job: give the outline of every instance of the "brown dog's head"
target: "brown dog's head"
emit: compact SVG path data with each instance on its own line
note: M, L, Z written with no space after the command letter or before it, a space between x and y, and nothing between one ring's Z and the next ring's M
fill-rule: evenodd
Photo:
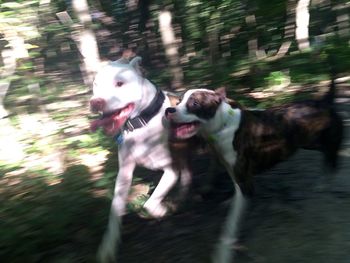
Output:
M226 93L224 88L221 88L214 91L206 89L195 89L187 91L184 95L180 103L175 107L171 107L166 109L165 114L166 118L172 123L171 127L175 137L182 139L185 139L194 136L198 131L200 127L200 124L206 122L215 116L216 112L222 101L226 100Z

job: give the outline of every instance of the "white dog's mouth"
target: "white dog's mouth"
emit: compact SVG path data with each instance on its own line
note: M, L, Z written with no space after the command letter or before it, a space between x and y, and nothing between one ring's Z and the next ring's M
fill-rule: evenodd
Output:
M132 102L126 106L120 109L118 109L112 112L107 113L103 113L102 118L91 122L90 127L92 131L96 131L98 128L102 127L104 131L107 135L115 135L120 129L129 117L131 113L135 106Z
M192 122L184 123L172 123L171 127L173 136L176 138L181 139L185 139L189 138L193 136L198 133L200 122L196 121Z

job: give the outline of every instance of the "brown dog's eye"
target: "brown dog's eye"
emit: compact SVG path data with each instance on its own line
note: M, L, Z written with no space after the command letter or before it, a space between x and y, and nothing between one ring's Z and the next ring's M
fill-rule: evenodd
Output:
M199 107L199 102L196 100L194 100L192 104L194 107Z
M116 82L116 87L121 87L124 83L120 81Z

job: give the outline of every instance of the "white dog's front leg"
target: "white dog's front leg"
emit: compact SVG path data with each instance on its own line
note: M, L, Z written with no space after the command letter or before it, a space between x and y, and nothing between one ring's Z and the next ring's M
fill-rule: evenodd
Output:
M114 214L113 210L111 209L109 220L108 224L107 229L103 237L102 241L98 250L97 258L98 262L103 263L107 263L116 262L116 256L118 243L120 239L121 219L121 218Z
M150 215L157 218L161 217L165 215L167 210L165 206L161 204L162 200L164 199L166 195L169 191L174 185L177 181L178 177L178 173L173 169L169 166L164 169L164 173L161 178L156 188L150 197L145 204L144 207Z
M116 262L116 257L117 247L120 240L121 224L121 217L125 212L126 201L128 196L129 190L131 185L133 172L136 164L132 162L124 163L120 161L119 163L121 167L118 174L116 181L113 199L109 218L108 225L98 252L98 261L104 263L112 262Z
M238 184L234 182L235 188L235 194L232 200L231 206L230 206L228 215L221 235L220 240L213 257L213 263L229 263L231 262L234 250L233 248L234 244L238 239L240 221L245 209L246 201L244 197Z

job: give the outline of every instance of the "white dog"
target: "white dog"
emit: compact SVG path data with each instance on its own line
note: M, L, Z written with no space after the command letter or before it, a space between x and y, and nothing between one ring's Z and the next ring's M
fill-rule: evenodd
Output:
M90 101L92 111L102 113L102 118L91 123L91 129L95 130L101 126L108 135L117 136L119 169L112 202L108 226L98 253L98 257L101 262L115 262L116 250L120 239L121 217L125 212L125 207L132 180L134 170L137 165L154 170L163 170L164 174L156 188L144 206L148 213L155 217L165 216L166 208L161 202L181 175L181 183L184 188L188 185L190 178L189 170L183 166L181 172L175 169L168 143L168 131L163 124L163 115L166 108L171 106L169 99L163 92L142 76L139 65L141 58L137 56L128 63L123 59L110 63L102 68L95 77L93 89L93 96Z

